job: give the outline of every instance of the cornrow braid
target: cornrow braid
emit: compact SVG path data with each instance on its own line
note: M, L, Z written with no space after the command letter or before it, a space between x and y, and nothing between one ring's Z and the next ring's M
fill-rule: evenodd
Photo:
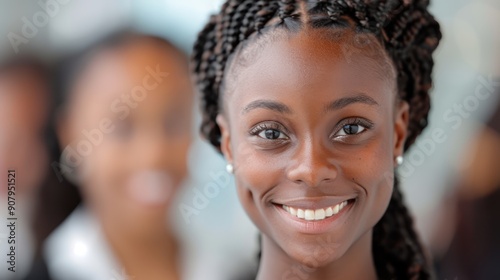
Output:
M413 221L407 208L404 204L402 193L400 191L398 180L395 178L394 188L388 208L381 219L374 228L372 249L376 268L379 279L409 279L413 280L428 279L432 279L434 275L426 260L425 253L420 243L417 235L413 227Z
M260 36L266 27L285 28L294 32L292 23L297 21L315 28L352 28L359 33L371 33L377 38L394 64L397 75L398 98L410 103L410 114L407 139L404 146L405 151L412 145L417 137L427 125L427 119L430 108L429 91L432 85L433 53L441 39L440 26L428 10L429 0L280 0L259 1L245 0L227 0L219 14L212 16L209 22L200 33L193 52L193 68L202 98L203 120L200 131L220 153L221 131L215 121L217 115L221 110L221 91L225 69L230 58L245 41L251 41L251 36ZM395 179L392 197L387 210L384 215L374 228L373 237L373 253L378 276L382 279L430 279L433 275L413 226L413 221L404 203L397 179Z
M201 126L201 132L210 142L214 146L220 150L220 144L219 140L221 132L219 127L214 121L217 116L219 109L218 98L219 94L214 88L215 72L214 68L216 54L215 56L215 29L219 16L214 15L210 18L209 22L201 32L194 46L193 61L199 61L194 68L197 74L197 86L202 93L203 114L203 118Z
M223 76L229 56L234 52L237 46L251 35L262 30L271 19L277 16L278 11L281 11L281 20L284 21L290 11L287 5L281 5L276 1L271 1L261 0L257 1L251 0L232 0L225 2L220 13L211 17L209 22L201 32L194 46L193 59L194 70L198 87L202 94L203 118L201 128L201 132L220 153L220 129L215 122L215 119L220 110L219 103L221 85Z

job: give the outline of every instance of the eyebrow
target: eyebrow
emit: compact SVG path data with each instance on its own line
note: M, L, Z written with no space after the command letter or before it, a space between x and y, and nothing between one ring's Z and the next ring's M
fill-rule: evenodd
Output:
M379 105L374 99L362 93L353 96L345 97L335 100L325 106L325 112L339 110L349 105L356 103L360 103L370 105ZM250 111L257 109L266 109L278 112L284 114L292 114L293 112L288 106L280 102L268 100L255 100L250 103L242 109L242 114L248 113Z
M377 106L379 105L374 99L367 95L363 93L359 93L353 96L344 97L333 101L327 105L325 107L325 112L337 110L339 110L349 105L356 103L360 103L370 105Z
M255 100L250 103L242 110L242 114L248 113L249 111L260 108L275 111L279 113L286 114L291 114L293 111L286 105L280 102L268 100Z

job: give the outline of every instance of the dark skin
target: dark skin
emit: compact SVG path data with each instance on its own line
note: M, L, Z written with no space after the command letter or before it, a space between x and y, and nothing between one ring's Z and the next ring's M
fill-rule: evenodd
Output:
M18 66L17 68L5 70L0 73L0 166L2 170L14 169L25 174L23 180L23 188L17 188L17 193L30 198L36 194L37 188L45 176L48 163L48 153L44 141L44 130L48 115L48 87L45 78L28 66ZM0 177L2 182L7 182L7 172L1 172ZM7 193L7 188L1 188L0 194L4 200Z
M262 47L251 64L239 61L240 52L231 60L224 82L223 112L216 118L222 132L221 149L228 162L233 164L239 198L249 216L263 234L261 266L257 279L377 279L372 253L372 229L385 212L390 200L393 187L392 176L396 157L402 155L409 117L408 104L396 98L396 74L382 48L371 35L371 52L344 52L351 48L355 33L343 30L343 35L335 39L325 36L326 30L315 30L306 28L295 34L290 33L285 36L276 36ZM323 221L300 220L283 210L283 205L306 209L318 209L343 202L348 201L343 211ZM284 31L272 31L283 35Z
M86 68L74 84L66 109L61 113L59 134L63 147L77 143L83 138L82 130L98 128L103 119L110 118L114 127L113 131L105 134L101 143L93 147L92 151L78 167L80 172L85 175L79 183L86 205L97 218L115 256L131 279L180 279L179 244L173 229L165 214L172 210L173 201L187 175L187 156L191 138L191 115L193 92L189 78L187 61L186 57L174 49L147 39L140 39L117 48L103 50L94 55ZM120 115L111 111L110 105L124 94L131 94L131 89L144 83L148 67L157 67L170 75L151 87L144 99L136 102L122 121ZM170 175L170 180L161 183L171 189L171 193L159 201L152 203L146 202L130 191L129 187L134 184L140 184L143 192L146 185L152 183L139 176L145 172L152 172ZM148 83L154 83L154 79L148 79Z

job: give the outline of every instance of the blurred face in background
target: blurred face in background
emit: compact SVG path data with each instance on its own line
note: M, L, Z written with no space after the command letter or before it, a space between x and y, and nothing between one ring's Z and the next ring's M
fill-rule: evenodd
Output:
M49 167L48 158L48 151L45 143L44 134L45 127L48 117L48 99L49 95L47 83L41 73L32 66L27 64L16 66L0 71L0 181L2 185L7 183L7 170L12 169L16 170L16 180L17 184L16 195L29 195L40 185ZM7 188L0 188L0 194L5 195Z
M78 162L76 169L79 184L86 203L107 224L134 231L150 231L156 226L165 227L165 224L157 221L166 221L166 212L187 173L187 155L191 139L192 91L188 73L187 57L164 43L143 37L116 47L104 49L94 54L72 86L66 106L60 118L59 133L65 154L71 162Z

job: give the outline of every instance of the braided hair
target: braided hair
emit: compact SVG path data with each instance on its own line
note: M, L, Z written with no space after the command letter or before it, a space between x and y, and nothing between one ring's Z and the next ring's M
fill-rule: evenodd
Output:
M429 0L231 0L224 2L220 13L212 16L200 34L195 44L192 59L196 82L202 95L203 118L200 132L220 152L221 131L215 120L221 109L221 97L224 72L228 66L228 62L242 44L273 29L283 29L292 32L305 25L314 28L351 29L358 33L373 34L391 59L397 74L397 98L410 103L408 135L403 149L406 151L426 126L430 104L429 91L432 85L433 52L437 47L441 38L440 26L428 10ZM382 279L431 279L433 274L417 235L413 227L413 221L405 205L396 178L392 195L387 211L375 226L373 232L373 254L378 277Z

